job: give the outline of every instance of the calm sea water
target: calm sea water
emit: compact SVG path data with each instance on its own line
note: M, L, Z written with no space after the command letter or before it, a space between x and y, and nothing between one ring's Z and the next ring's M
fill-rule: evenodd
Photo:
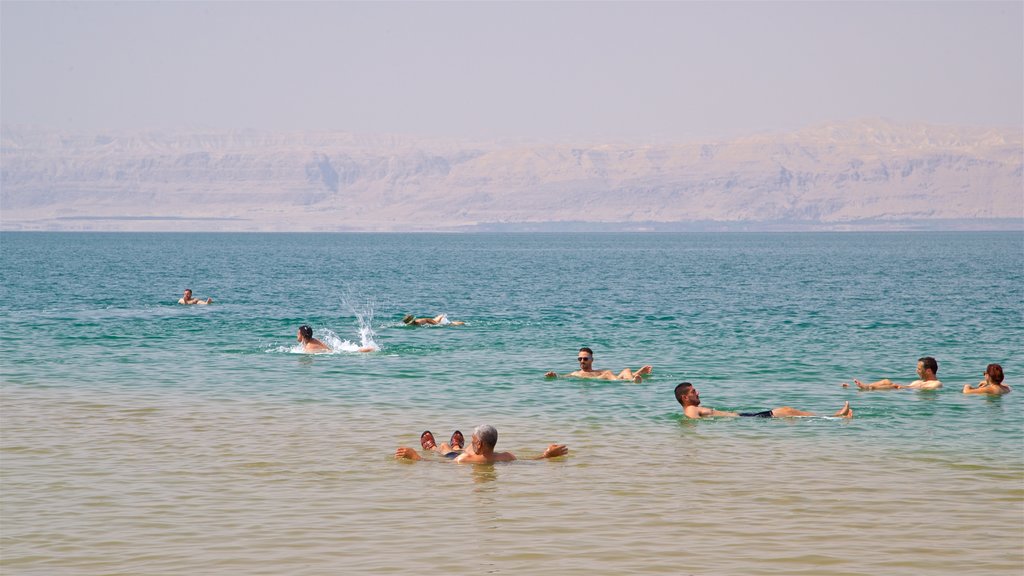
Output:
M321 574L358 573L477 574L1020 574L1024 569L1024 239L1021 233L416 235L106 234L3 233L0 237L0 568L6 574ZM442 438L482 422L499 428L499 448L530 457L552 441L569 444L570 456L554 461L475 466L392 460L397 445L417 446L423 428ZM785 405L829 414L850 400L855 419L683 421L671 390L683 379L696 383L706 406L750 412ZM579 346L594 347L597 368L655 366L643 384L543 379L545 371L571 372ZM945 387L937 392L860 392L839 386L854 379L912 381L918 356L936 356ZM368 327L382 351L309 356L292 352L296 327L307 322L323 337L357 341ZM999 399L962 395L963 383L977 384L987 362L1001 362L1015 391ZM445 313L467 326L405 328L401 316ZM217 302L209 307L174 305L185 286Z

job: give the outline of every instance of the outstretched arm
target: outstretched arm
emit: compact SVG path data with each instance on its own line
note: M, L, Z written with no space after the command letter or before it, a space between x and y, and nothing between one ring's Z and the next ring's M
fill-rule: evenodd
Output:
M542 454L532 459L537 460L562 456L568 453L568 449L565 445L551 444Z
M403 447L399 447L395 453L395 459L421 460L422 458L413 448Z
M865 390L897 389L903 388L904 387L887 379L882 380L868 384L865 384L855 379L854 382L858 389Z

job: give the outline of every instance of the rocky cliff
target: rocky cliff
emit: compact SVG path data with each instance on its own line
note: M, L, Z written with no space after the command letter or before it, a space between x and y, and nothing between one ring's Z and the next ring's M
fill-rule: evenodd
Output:
M1021 131L897 124L881 121L864 121L716 142L640 144L616 143L536 144L428 140L394 136L362 136L345 133L272 134L252 132L149 134L74 134L5 127L1 138L0 223L4 229L85 230L214 230L235 231L448 230L502 227L506 229L559 229L559 224L636 230L699 223L705 227L824 229L926 227L932 222L974 222L985 228L995 219L1019 228L1024 220L1024 146Z

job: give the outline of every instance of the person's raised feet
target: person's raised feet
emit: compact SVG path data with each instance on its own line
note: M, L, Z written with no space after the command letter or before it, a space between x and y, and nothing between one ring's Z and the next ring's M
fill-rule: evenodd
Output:
M465 439L463 434L459 430L455 430L452 435L449 443L452 450L460 450L464 449L465 443Z
M647 375L652 373L653 369L654 368L650 365L645 365L637 371L636 375Z
M848 401L846 401L841 409L834 414L834 417L848 418L852 418L854 414L852 409L851 409Z
M849 388L849 384L844 382L844 383L841 384L841 387L845 388Z
M421 435L420 441L421 445L424 450L433 450L436 446L436 442L431 432L429 431L424 431Z

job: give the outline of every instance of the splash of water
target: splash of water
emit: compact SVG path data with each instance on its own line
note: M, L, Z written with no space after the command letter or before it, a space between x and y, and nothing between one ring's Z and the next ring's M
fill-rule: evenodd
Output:
M359 344L347 340L343 341L336 347L332 345L332 349L341 350L347 352L378 351L380 348L376 341L376 334L372 327L374 315L374 306L372 301L367 300L364 306L358 309L349 302L349 299L343 298L342 302L356 318L359 328Z

